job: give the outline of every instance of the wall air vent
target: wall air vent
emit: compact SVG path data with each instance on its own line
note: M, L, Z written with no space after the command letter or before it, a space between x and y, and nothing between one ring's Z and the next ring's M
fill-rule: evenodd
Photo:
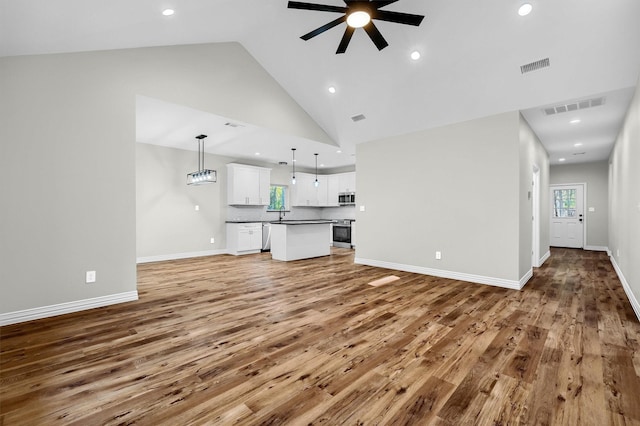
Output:
M367 118L362 114L358 114L351 117L352 121L355 122L361 121Z
M233 128L244 127L243 125L236 123L231 122L227 122L226 124L225 122L225 126L228 126Z
M534 71L544 68L550 67L550 63L549 58L545 58L534 62L523 65L520 67L522 75L523 74L528 73Z
M582 100L572 103L553 106L543 108L542 111L546 116L567 112L575 111L593 107L600 106L605 104L606 99L607 98L603 97Z

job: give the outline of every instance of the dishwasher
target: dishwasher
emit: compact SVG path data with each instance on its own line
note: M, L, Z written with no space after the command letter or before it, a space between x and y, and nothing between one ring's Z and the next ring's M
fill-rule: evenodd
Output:
M262 225L262 252L270 251L270 247L271 241L270 243L271 233L271 223L267 222L263 222Z

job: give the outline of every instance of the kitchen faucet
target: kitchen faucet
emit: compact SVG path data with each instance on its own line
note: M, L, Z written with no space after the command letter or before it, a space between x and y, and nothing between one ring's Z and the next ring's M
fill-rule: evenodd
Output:
M282 220L285 216L284 206L281 206L280 210L279 211L279 221L283 221Z

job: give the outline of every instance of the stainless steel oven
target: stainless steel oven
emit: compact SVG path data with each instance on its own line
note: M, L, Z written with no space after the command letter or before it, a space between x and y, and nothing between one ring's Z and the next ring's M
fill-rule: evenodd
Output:
M332 226L333 244L334 247L351 248L351 220L339 220L334 222Z

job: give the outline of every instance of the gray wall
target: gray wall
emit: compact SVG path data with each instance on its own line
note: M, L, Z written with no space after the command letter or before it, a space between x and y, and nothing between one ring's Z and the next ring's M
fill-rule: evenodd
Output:
M549 251L550 240L549 235L549 223L550 219L548 214L549 208L548 188L549 182L549 156L538 138L522 115L519 115L520 164L519 177L520 186L519 190L520 216L519 273L522 278L532 267L532 261L531 250L533 242L532 215L537 215L539 222L539 231L538 264ZM534 188L532 187L534 167L539 170L539 185L537 189L539 196L539 202L538 211L533 211L533 194ZM533 192L530 199L529 192Z
M330 139L238 43L224 43L64 54L0 58L0 140L0 177L3 183L0 192L3 208L0 224L0 266L2 286L0 314L136 291L136 184L135 95L143 95L183 105L279 131L329 143ZM91 286L83 283L86 270L97 270L97 282Z
M226 165L233 159L206 154L205 158L206 167L217 170L218 182L214 184L198 185L186 185L186 174L194 169L194 160L198 157L196 152L137 143L136 148L136 251L138 259L151 257L196 254L200 252L222 251L226 249L225 223L226 217ZM211 236L215 238L215 244L210 243ZM196 204L200 210L195 210Z
M626 283L626 290L631 293L632 304L640 320L640 257L640 90L637 88L622 129L617 139L609 161L609 249L616 264Z
M521 195L520 175L519 112L511 112L392 138L357 145L357 177L358 205L364 205L366 210L362 212L357 209L358 235L357 258L365 263L373 260L516 281L522 277L519 258L520 244L520 205ZM435 260L435 251L442 251L442 260Z
M586 201L585 205L586 229L585 249L605 249L608 245L608 203L608 161L590 163L555 165L550 167L550 184L559 184L586 183ZM588 207L593 207L595 211L589 212ZM545 198L550 199L549 192ZM546 216L551 216L549 211Z

